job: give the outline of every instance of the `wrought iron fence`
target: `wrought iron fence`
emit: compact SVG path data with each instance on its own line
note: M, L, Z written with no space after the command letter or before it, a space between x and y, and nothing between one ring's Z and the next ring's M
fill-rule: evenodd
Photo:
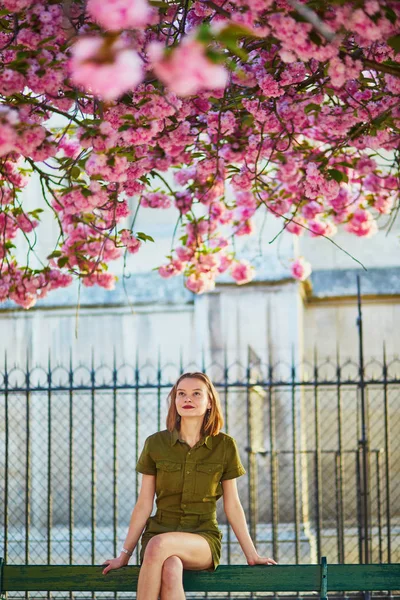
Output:
M138 363L134 366L79 366L17 369L5 366L0 381L1 465L1 553L8 563L99 564L116 553L123 542L140 483L134 467L146 436L165 426L167 392L181 372L200 368L210 375L220 393L225 419L224 430L235 437L248 473L237 481L253 538L260 552L287 563L318 562L323 554L332 562L398 562L400 557L400 360L373 361L364 367L361 379L359 365L350 361L317 361L313 364L264 364L250 350L247 364L181 365ZM219 520L223 534L223 563L243 562L243 556L219 506Z

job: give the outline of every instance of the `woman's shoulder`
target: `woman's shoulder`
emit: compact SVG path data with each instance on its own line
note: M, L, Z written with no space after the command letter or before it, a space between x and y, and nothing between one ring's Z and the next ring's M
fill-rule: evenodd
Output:
M214 438L215 439L226 445L229 445L236 444L236 439L224 432L220 431Z
M145 443L149 445L149 444L153 445L154 444L169 442L171 437L171 434L169 430L165 429L166 430L159 431L152 434L147 437Z

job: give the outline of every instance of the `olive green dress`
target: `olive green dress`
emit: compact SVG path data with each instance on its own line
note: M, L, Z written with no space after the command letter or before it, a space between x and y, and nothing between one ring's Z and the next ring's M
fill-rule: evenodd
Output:
M222 536L216 518L216 502L223 494L221 481L236 478L246 473L239 458L237 446L233 438L221 432L214 436L205 436L192 448L185 442L179 438L179 432L175 429L172 433L167 430L155 433L146 439L143 450L139 458L136 468L137 472L156 476L156 500L157 510L154 516L149 518L142 536L140 558L142 563L147 543L157 534L175 531L195 533L205 538L210 546L213 559L213 570L217 567L220 561Z

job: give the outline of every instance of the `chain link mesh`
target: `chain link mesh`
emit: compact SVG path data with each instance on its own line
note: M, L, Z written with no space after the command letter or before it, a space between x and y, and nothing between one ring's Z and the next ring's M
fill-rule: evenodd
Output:
M400 558L400 383L397 360L379 374L376 360L371 362L372 378L366 369L365 384L369 476L365 483L362 472L360 379L354 364L349 361L340 366L329 360L320 365L267 365L252 361L248 364L212 365L206 369L213 379L220 394L226 425L224 429L236 439L247 474L238 480L239 492L253 538L261 554L272 556L280 563L316 563L325 555L329 562L361 563L365 534L370 546L370 562L398 562ZM183 369L170 363L162 367L148 363L134 366L124 365L117 369L106 366L48 370L36 368L29 372L14 369L0 379L1 453L1 553L9 564L100 564L117 553L124 540L141 481L134 468L146 437L165 425L168 391ZM244 556L234 535L229 529L221 502L218 506L218 517L223 536L222 563L244 563ZM360 496L364 489L368 495L369 518L363 517ZM190 370L201 369L200 365L189 365ZM67 596L53 593L54 599Z

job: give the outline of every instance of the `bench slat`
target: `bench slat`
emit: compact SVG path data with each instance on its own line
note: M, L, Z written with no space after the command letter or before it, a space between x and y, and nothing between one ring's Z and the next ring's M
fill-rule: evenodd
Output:
M400 564L379 564L361 565L357 564L353 565L349 564L328 564L328 591L335 591L400 591Z
M2 591L135 591L140 567L130 566L109 572L106 576L102 575L103 566L69 565L3 565ZM184 586L186 591L231 591L235 592L256 591L320 591L321 569L320 565L288 565L266 566L222 565L215 572L199 571L184 571ZM328 564L327 591L400 591L400 564L344 565Z
M110 572L104 577L101 566L35 565L4 565L3 576L3 591L132 591L136 589L139 567L133 566L128 566ZM203 571L199 572L184 571L184 588L189 591L320 591L320 565L294 565L256 566L252 567L237 565L228 566L222 565L214 572Z

